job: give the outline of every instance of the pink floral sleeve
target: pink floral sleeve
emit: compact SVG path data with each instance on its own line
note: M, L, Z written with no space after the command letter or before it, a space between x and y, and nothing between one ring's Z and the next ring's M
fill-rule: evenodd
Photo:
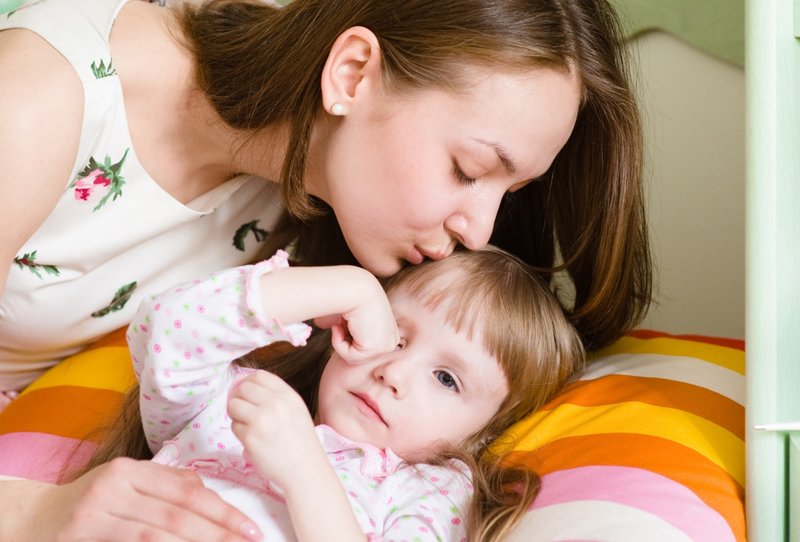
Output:
M127 337L135 371L140 383L140 400L145 432L153 452L157 452L165 441L172 439L213 400L227 400L224 395L235 375L231 361L259 347L278 341L288 341L297 346L304 345L311 331L310 327L302 323L294 323L284 326L264 313L260 290L260 278L275 269L288 266L287 253L279 251L272 258L259 264L228 269L172 288L143 302L128 329Z

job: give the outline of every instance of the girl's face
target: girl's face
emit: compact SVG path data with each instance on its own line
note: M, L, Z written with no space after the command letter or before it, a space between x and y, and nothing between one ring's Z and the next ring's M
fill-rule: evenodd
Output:
M522 74L474 72L474 85L461 94L437 90L420 90L398 96L378 91L375 86L363 85L349 102L344 117L330 117L330 124L324 124L312 148L308 190L328 203L334 210L350 249L362 265L379 276L389 276L408 263L417 264L427 257L435 260L450 254L457 243L473 249L487 245L503 194L515 191L545 173L571 134L579 109L580 87L574 74L542 68Z
M349 439L391 449L405 460L422 461L441 448L459 444L490 421L508 394L508 382L496 359L483 349L480 335L474 335L470 341L464 333L457 333L445 320L446 306L431 310L403 291L402 287L389 294L403 340L402 347L391 353L377 356L361 363L348 363L334 353L324 369L320 384L316 423L326 424Z

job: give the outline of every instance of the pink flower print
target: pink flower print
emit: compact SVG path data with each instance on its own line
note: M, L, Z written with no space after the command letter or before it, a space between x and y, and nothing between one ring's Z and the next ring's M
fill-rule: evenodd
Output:
M106 204L109 200L113 201L122 195L122 187L126 182L120 171L130 149L126 149L120 160L112 164L110 156L106 155L102 163L90 157L88 163L69 186L74 189L74 198L78 201L85 202L100 199L92 210L97 211Z
M196 346L196 352L199 354L203 354L204 352L204 348L202 346L198 346L197 348Z
M174 327L177 329L181 329L182 325L182 321L178 319L176 319L173 323Z
M188 445L188 447L191 452L195 452L197 447L195 443L194 442L190 442Z
M431 482L435 483L439 481L439 478L436 476L432 476L430 480L431 480Z
M79 179L75 182L74 189L74 198L79 201L88 201L92 198L97 200L108 192L111 180L104 176L104 172L98 168L89 172L87 176Z
M201 425L199 422L195 422L192 424L192 428L194 429L198 429L202 426Z
M226 449L225 445L221 442L218 442L217 444L217 448L221 450L225 450Z
M443 489L439 491L440 494L444 496L448 495L449 491L445 489Z
M206 311L205 306L201 304L197 306L197 312L202 314L203 313Z
M156 303L154 307L154 311L159 311L161 307L161 305L160 303Z
M155 345L154 343L153 349L155 353L160 353L162 350L162 348L160 344L156 343Z
M191 359L192 357L192 356L191 352L187 351L185 353L184 351L183 357L187 360Z
M457 517L455 519L454 517L451 521L452 524L457 526L461 524L461 519Z

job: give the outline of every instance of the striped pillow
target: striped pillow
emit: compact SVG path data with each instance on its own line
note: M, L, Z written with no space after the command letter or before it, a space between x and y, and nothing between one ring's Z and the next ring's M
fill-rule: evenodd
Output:
M24 390L0 415L0 477L13 477L55 482L69 465L79 465L94 453L100 434L97 429L111 423L121 405L124 391L136 382L125 339L125 330L121 329L51 369Z
M542 493L508 540L531 542L562 540L668 541L744 541L744 355L742 342L689 336L680 337L651 332L635 332L599 353L587 372L541 411L516 424L495 447L508 461L534 468L543 478ZM19 396L0 416L0 475L54 481L65 466L83 461L95 448L96 428L113 420L124 390L134 382L124 336L120 331L46 373Z
M742 541L746 540L744 512L744 342L692 336L673 336L652 332L636 332L599 353L587 372L541 411L520 422L509 431L511 450L504 448L507 460L533 468L543 476L542 492L510 540L532 542L557 540L674 541Z

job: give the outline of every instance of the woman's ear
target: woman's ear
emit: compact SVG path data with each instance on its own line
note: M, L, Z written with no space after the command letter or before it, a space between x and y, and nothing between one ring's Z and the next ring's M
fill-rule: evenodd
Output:
M380 46L374 33L365 27L356 26L348 29L338 36L330 51L322 73L321 86L323 106L327 112L337 116L347 115L355 102L378 88L381 64Z

